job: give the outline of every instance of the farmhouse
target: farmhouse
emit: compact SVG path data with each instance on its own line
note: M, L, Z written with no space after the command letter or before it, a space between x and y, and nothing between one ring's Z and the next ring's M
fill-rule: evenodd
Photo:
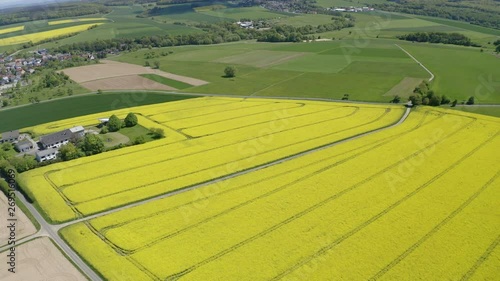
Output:
M2 133L2 138L0 139L0 143L10 142L13 143L18 141L19 139L19 131L17 130L13 130L15 131L11 131Z
M58 150L54 148L50 148L50 149L39 151L36 154L36 159L38 162L42 162L54 159L57 157Z
M58 148L63 145L67 144L71 139L76 139L81 138L84 134L84 129L81 125L73 128L61 131L40 137L40 143L44 149L53 148Z
M26 139L22 139L15 144L15 148L20 152L26 152L34 148L34 146L32 142L30 140Z

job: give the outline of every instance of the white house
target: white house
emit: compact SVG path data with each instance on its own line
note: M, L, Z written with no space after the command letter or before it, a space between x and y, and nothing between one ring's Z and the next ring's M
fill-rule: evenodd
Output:
M42 150L37 152L36 155L36 159L38 162L42 162L50 160L56 159L58 151L57 149L51 148L52 149Z
M41 144L44 149L53 148L58 148L66 144L73 139L77 139L83 137L84 133L84 129L81 125L70 129L68 129L51 134L43 136L39 139Z

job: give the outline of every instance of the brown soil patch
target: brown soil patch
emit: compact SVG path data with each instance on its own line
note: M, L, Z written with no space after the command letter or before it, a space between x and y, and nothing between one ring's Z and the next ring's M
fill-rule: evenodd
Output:
M16 247L16 273L12 273L6 270L10 267L6 262L4 253L1 254L4 257L0 263L0 280L11 281L40 281L44 280L57 281L86 281L87 279L73 266L47 237L43 237L29 242Z
M16 222L16 239L19 239L35 233L36 229L27 216L23 213L19 207L16 207L15 212L17 221ZM7 197L0 191L0 221L4 224L7 224L8 214L8 204ZM0 246L7 244L10 233L5 225L0 232Z
M176 90L175 88L162 84L140 76L136 75L126 75L117 77L107 78L79 83L86 88L95 91L99 89L104 90Z
M208 82L190 77L182 76L166 72L160 70L133 64L119 62L107 60L101 60L100 64L89 65L85 66L70 68L63 70L65 74L69 75L71 79L78 83L83 83L91 81L126 76L144 74L155 74L186 83L194 86L198 86L208 84Z
M383 95L386 96L393 96L398 95L405 98L410 96L413 92L413 90L425 79L421 78L406 77L402 80L387 92Z

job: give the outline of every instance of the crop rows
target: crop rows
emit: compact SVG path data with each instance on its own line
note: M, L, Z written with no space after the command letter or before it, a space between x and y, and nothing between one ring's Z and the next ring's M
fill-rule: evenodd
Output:
M165 140L111 152L105 157L100 156L83 158L76 161L53 165L27 173L22 180L25 186L30 187L37 183L37 189L31 189L43 209L50 210L47 216L56 221L67 220L76 216L87 215L122 205L198 184L233 173L271 162L284 157L305 151L355 135L394 123L402 114L402 109L393 107L375 106L364 107L314 103L307 104L287 101L257 100L240 100L204 98L168 103L163 107L154 106L133 109L149 122L169 129ZM183 121L194 136L183 137L178 133ZM170 115L172 120L160 125L154 117ZM223 106L236 106L236 110L228 111L222 110ZM196 117L186 118L190 111L198 112ZM74 120L59 123L72 124ZM208 108L208 112L204 114L204 108ZM218 108L218 112L213 112L213 108ZM170 133L175 136L172 141ZM53 207L43 208L44 205Z
M40 32L22 35L5 38L0 40L0 46L21 44L24 43L31 42L35 43L47 39L80 32L88 30L89 27L102 24L103 23L95 23L91 24L86 24L69 27Z
M491 256L497 255L498 225L494 222L498 215L492 212L498 204L499 166L494 149L500 145L498 122L487 119L478 119L471 115L456 115L433 110L412 112L402 125L267 168L174 196L155 201L92 220L86 228L79 224L63 230L63 234L79 252L87 243L79 243L77 231L94 231L106 241L91 245L101 253L113 249L120 249L120 258L142 268L133 280L147 280L153 276L159 280L203 280L207 278L230 280L317 280L334 279L363 280L372 279L407 280L409 274L417 279L471 279L491 276L495 263ZM82 254L91 263L98 266L99 257ZM470 172L472 168L483 167L480 172ZM465 250L458 255L454 250L458 247ZM125 262L116 261L120 268Z

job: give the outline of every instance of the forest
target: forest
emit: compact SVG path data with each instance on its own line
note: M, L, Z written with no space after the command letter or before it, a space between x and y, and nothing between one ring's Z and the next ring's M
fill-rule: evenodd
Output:
M63 3L27 6L27 7L7 9L1 11L0 16L0 25L4 25L46 19L51 19L82 16L93 14L102 14L111 12L110 8L98 3L70 3Z
M482 46L471 41L471 39L464 35L459 33L454 33L432 32L418 32L397 36L401 40L403 40L416 42L420 42L439 43L466 46L480 47Z
M488 1L474 1L438 0L434 1L416 0L389 0L385 3L372 5L377 9L386 11L437 17L468 22L472 24L498 29L500 29L500 5L498 5L498 1L494 1L493 4L489 4Z

